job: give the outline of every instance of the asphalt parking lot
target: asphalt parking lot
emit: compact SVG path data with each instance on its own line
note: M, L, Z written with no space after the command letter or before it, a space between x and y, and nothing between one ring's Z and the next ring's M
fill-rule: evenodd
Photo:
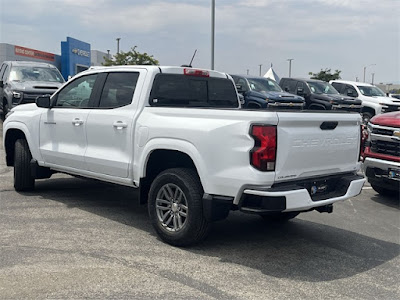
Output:
M1 145L0 159L0 299L82 299L325 299L400 299L400 235L399 200L379 196L367 184L359 196L335 205L333 214L304 213L286 224L266 223L260 217L234 212L224 221L215 223L208 240L197 246L183 249L164 244L156 236L147 217L146 208L138 205L135 191L129 188L57 174L50 179L38 181L35 192L18 193L13 190L13 169L5 166L4 152Z

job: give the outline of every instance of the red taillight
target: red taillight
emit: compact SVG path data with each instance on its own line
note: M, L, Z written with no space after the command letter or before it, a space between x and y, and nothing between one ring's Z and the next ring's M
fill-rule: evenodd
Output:
M201 77L209 77L209 72L204 70L193 69L185 68L184 71L184 75L194 76Z
M258 125L253 125L251 129L251 136L255 139L255 144L254 148L250 152L250 157L251 165L257 169L261 171L274 171L275 169L276 153L277 141L276 126Z

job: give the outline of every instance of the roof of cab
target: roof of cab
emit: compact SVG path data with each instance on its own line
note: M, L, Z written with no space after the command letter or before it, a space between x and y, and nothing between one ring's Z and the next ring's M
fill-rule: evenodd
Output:
M39 66L46 67L55 68L57 67L49 63L40 62L26 61L6 61L3 63L7 63L13 66Z
M358 82L354 81L342 80L331 80L330 83L335 82L347 84L350 84L358 86L374 86L368 83Z
M210 77L228 78L228 74L212 70L197 68L189 67L167 66L144 65L121 65L119 66L94 66L90 67L87 71L99 70L104 71L110 70L111 71L125 70L134 69L144 69L152 71L157 73L180 74L184 74L186 69L195 70L199 70L204 71L208 73Z

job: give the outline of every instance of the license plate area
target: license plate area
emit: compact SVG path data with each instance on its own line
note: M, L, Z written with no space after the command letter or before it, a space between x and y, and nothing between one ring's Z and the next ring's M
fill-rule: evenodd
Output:
M400 180L400 169L390 168L388 170L388 177L389 179Z

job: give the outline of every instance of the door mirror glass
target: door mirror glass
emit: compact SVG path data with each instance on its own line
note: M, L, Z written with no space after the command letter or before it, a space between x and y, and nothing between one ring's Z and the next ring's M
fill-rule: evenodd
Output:
M43 96L38 96L36 99L36 104L38 107L45 108L50 108L50 95L41 95Z
M3 88L4 86L4 84L2 80L0 80L0 88Z
M297 89L297 95L302 95L300 96L304 95L304 89L300 87L298 88Z
M240 93L244 93L245 91L242 84L236 84L236 88L239 94Z

